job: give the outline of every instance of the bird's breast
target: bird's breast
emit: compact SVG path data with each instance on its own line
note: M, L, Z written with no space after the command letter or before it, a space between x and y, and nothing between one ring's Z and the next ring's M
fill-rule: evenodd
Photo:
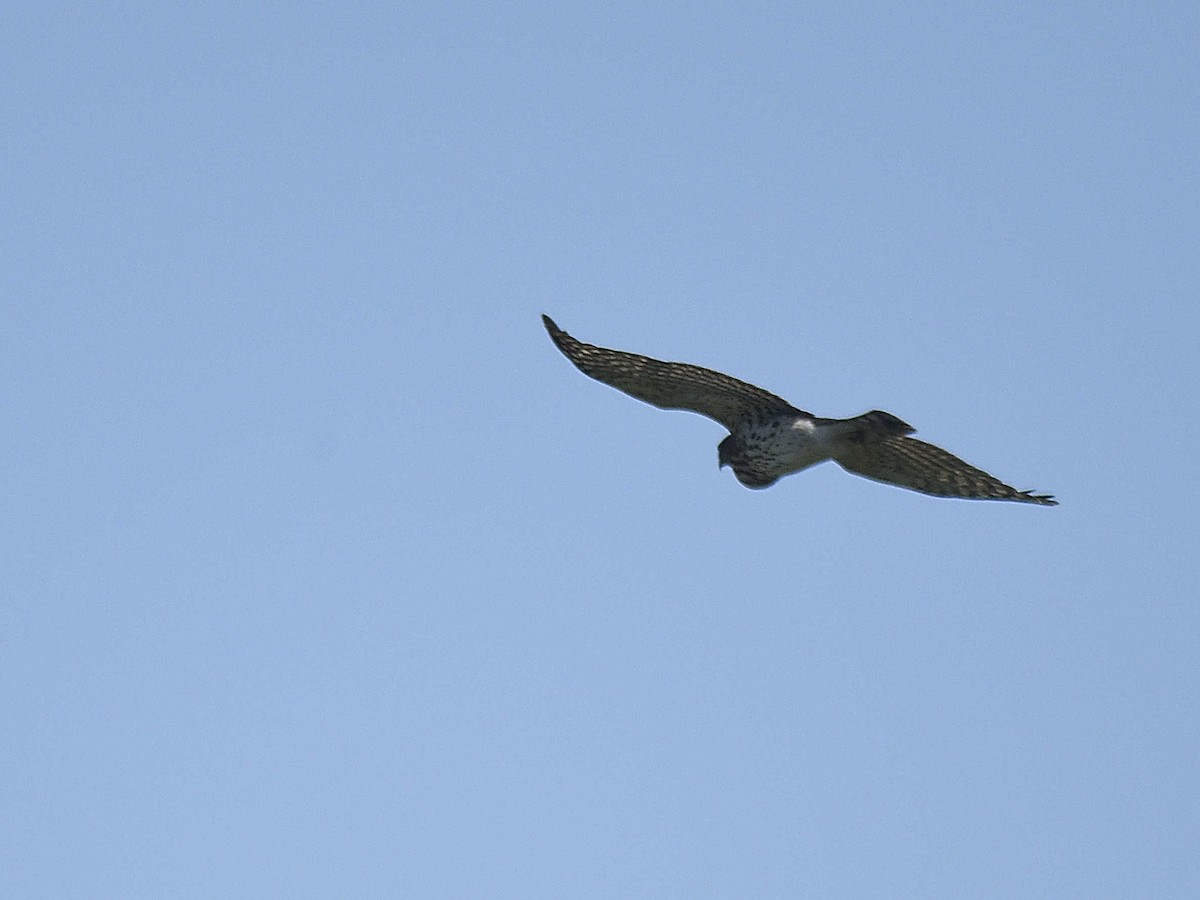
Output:
M770 459L770 467L781 475L798 471L830 458L831 446L827 429L807 418L792 419L777 419L749 428L742 437L747 456Z

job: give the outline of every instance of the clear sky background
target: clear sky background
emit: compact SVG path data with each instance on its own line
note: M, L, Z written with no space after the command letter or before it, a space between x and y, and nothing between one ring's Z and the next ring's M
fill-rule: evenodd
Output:
M2 489L0 527L0 894L10 897L1200 897L1200 572L1197 509L1200 257L1200 8L1194 3L227 3L7 4L0 18ZM1017 486L1056 493L1060 508L934 499L852 477L830 463L753 493L716 467L721 428L699 416L658 411L582 376L551 345L538 318L545 311L583 340L726 370L825 416L888 409L934 441Z

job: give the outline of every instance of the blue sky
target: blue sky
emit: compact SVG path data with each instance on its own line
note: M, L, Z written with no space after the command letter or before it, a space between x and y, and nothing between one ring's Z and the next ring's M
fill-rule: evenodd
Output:
M1179 897L1200 893L1200 639L1195 392L1200 376L1197 6L1187 3L216 4L11 5L0 15L3 189L0 254L3 483L0 649L0 892L6 896L803 897ZM715 465L721 428L702 417L657 411L583 377L548 342L540 312L584 340L730 371L823 416L888 409L934 441L1017 486L1056 493L1060 508L938 500L857 479L828 464L752 493Z

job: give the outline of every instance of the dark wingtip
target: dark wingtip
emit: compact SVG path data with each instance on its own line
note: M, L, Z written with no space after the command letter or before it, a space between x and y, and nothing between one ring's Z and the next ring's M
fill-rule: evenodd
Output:
M549 316L542 314L543 323L552 341L558 349L566 355L571 356L568 352L568 344L574 340L554 322Z
M1027 501L1041 505L1051 506L1055 506L1059 505L1059 501L1055 499L1053 495L1041 495L1032 493L1032 491L1021 491L1020 496Z

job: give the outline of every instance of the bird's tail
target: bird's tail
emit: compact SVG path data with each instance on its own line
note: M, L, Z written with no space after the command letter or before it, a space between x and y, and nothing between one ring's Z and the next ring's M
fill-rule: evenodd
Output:
M874 410L844 421L864 437L868 436L875 437L903 436L915 433L915 429L897 417L889 413L878 410Z

